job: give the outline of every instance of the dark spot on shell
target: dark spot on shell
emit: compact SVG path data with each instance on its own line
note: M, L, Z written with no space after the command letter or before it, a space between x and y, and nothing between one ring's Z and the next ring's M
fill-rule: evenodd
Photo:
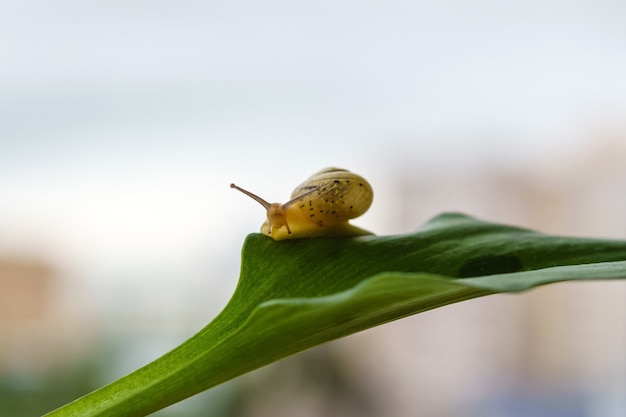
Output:
M314 217L315 216L314 212L313 214L310 214L310 217Z
M514 255L489 255L475 258L468 260L459 268L458 275L460 278L464 278L489 275L517 272L521 270L523 266L519 257Z
M336 184L339 184L341 182L338 180L334 180L332 181Z
M361 183L359 183L359 186L363 187L363 184Z
M348 208L353 209L353 206L352 205Z
M305 206L306 205L303 204L299 205L299 208L304 208Z

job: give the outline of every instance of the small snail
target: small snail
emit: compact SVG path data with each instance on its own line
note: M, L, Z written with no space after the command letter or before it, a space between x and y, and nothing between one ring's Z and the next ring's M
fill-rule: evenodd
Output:
M258 196L233 184L229 186L238 190L260 203L267 211L267 219L261 227L261 232L277 240L296 238L327 236L354 236L370 234L370 232L349 224L348 220L358 217L367 211L373 200L373 191L371 186L363 177L340 168L327 168L317 172L294 190L289 201L283 204L277 203L269 203Z

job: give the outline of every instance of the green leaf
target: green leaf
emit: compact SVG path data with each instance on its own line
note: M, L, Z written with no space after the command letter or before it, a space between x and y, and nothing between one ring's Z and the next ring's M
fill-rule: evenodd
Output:
M221 313L201 331L172 351L135 372L49 414L54 417L73 416L143 416L247 372L310 347L397 319L452 303L500 292L522 291L537 286L566 280L626 278L626 241L617 241L550 236L519 228L482 222L460 214L444 214L433 219L416 233L410 235L350 238L323 238L277 241L260 234L249 235L244 243L240 279L234 295Z

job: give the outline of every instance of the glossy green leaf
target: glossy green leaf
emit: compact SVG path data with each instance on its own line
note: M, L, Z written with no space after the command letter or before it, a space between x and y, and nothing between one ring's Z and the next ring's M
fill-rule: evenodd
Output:
M135 372L49 414L54 417L73 416L143 416L254 369L313 346L400 318L456 302L500 292L523 291L539 285L568 280L626 278L626 242L550 236L519 228L482 222L460 214L445 214L435 218L415 234L396 236L345 238L318 238L276 242L261 234L248 235L243 248L240 280L231 301L214 320L197 334L177 348Z

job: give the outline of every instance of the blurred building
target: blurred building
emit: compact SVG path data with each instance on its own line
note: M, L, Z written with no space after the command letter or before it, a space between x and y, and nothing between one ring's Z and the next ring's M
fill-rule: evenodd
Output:
M96 374L90 367L90 362L97 352L94 345L93 323L83 300L71 305L61 302L60 292L62 287L59 275L50 264L37 257L5 255L0 255L0 413L17 417L42 414L93 389L98 381ZM76 288L75 297L85 297Z
M55 315L53 302L57 280L50 266L38 259L3 257L0 261L0 326L0 372L4 373L13 371L40 372L48 368L50 363L59 352L55 352L53 340L50 340L52 334L58 330L53 324ZM41 350L40 346L49 346L50 349Z

